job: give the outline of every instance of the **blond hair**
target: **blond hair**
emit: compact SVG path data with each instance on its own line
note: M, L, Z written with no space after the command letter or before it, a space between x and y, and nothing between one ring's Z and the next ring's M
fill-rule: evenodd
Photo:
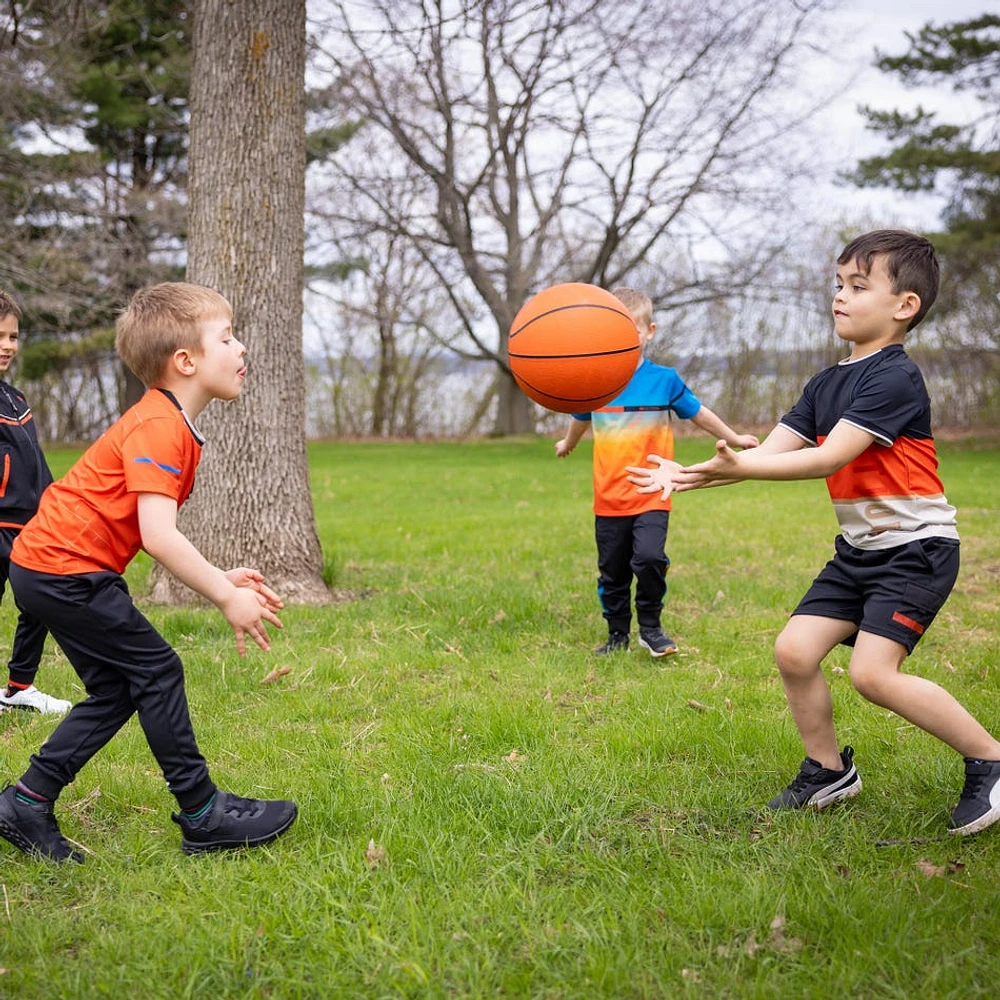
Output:
M155 385L163 375L166 363L175 351L182 348L197 352L202 348L202 323L208 319L232 317L232 306L218 291L203 286L182 282L167 282L139 289L117 321L115 347L122 360L147 387Z
M611 293L622 302L630 312L637 325L648 330L653 323L653 312L652 301L645 293L629 287L620 286L612 289Z
M21 308L15 299L8 293L0 288L0 319L12 314L19 322L22 318L23 314Z

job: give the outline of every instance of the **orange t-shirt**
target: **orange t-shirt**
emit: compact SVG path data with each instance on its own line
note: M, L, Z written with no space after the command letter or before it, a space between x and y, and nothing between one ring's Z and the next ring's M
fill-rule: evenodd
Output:
M24 568L55 576L106 571L121 573L141 547L137 510L139 494L150 493L173 497L180 506L190 495L204 440L188 420L173 395L164 390L151 389L93 444L64 476L50 486L43 495L37 514L21 531L12 548L11 560Z

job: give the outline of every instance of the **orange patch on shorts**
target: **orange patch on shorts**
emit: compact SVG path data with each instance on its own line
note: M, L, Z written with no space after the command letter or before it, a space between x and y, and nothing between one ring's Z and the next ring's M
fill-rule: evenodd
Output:
M922 635L925 630L924 626L899 612L895 612L892 617L892 620L903 625L917 633Z

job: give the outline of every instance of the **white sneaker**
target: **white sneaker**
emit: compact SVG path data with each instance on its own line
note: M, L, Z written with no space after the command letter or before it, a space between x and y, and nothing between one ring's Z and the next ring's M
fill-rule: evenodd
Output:
M27 688L15 691L13 695L7 696L6 688L0 689L0 706L8 708L15 708L47 714L60 715L67 714L73 705L70 701L51 697L32 685Z

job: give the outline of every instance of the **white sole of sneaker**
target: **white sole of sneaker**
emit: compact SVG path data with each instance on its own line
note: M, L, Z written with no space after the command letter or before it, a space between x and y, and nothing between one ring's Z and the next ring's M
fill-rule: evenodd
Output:
M640 647L647 650L653 658L658 658L675 654L678 648L674 646L663 651L657 651L650 645L640 638L639 643Z
M852 784L842 787L817 793L806 805L811 808L822 809L841 799L853 798L861 792L863 786L859 776Z
M1000 820L1000 804L992 808L986 813L972 822L962 827L949 829L949 834L960 836L967 836L979 832Z

